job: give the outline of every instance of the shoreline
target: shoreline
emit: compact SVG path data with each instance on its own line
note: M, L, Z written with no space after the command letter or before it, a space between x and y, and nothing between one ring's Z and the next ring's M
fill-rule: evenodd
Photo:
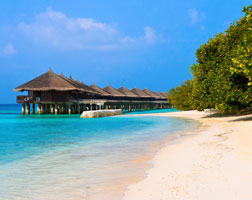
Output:
M151 160L152 168L146 171L145 178L138 182L128 186L124 194L123 200L133 200L142 199L146 200L167 199L233 199L252 199L251 185L252 181L252 134L250 134L252 127L252 115L242 116L214 117L203 118L210 114L194 111L180 111L182 112L142 114L141 116L147 115L150 116L163 116L189 119L193 119L201 123L199 132L198 130L185 132L193 135L193 137L184 137L171 144L167 144L158 151Z

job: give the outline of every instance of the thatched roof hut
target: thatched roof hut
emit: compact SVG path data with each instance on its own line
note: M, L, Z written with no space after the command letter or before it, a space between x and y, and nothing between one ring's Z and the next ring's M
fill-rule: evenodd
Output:
M139 89L135 87L134 89L130 90L130 91L134 93L140 97L142 97L147 98L152 97Z
M117 90L125 95L125 96L130 97L139 97L139 96L129 90L122 86L122 87Z
M160 96L161 95L165 98L167 98L168 94L165 92L160 92Z
M109 85L103 89L105 90L105 91L109 93L113 96L118 97L124 97L126 96L122 93L113 88Z
M53 73L51 69L49 69L48 72L45 73L36 78L35 78L28 82L21 85L14 89L14 91L47 91L51 90L60 91L83 91L83 89L73 84L54 73Z
M71 76L68 78L63 75L63 72L62 74L61 72L60 77L72 84L76 87L77 87L81 90L85 91L86 92L95 93L93 94L98 94L98 92L97 92L88 86L86 85L82 82L76 81L78 80L73 80Z
M154 98L159 98L161 97L157 95L148 89L146 88L142 91Z
M95 85L96 84L90 84L92 85L88 86L103 96L110 96L112 95L101 88Z
M165 98L156 91L154 92L153 93L159 97L161 99Z

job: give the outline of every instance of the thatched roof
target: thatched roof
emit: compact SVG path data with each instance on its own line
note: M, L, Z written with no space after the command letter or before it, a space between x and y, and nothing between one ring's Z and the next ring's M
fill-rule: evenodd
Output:
M117 90L125 95L125 96L130 97L139 97L139 96L129 90L122 86L122 87Z
M157 95L148 89L146 88L142 91L154 98L159 98L161 97Z
M99 87L94 84L93 84L89 86L91 88L100 94L104 96L110 96L112 95L101 88Z
M134 93L140 97L146 97L144 98L152 97L139 89L135 87L134 89L130 90L130 91Z
M167 98L168 94L165 92L160 92L160 95L164 97L165 98Z
M105 90L105 91L109 93L113 96L119 97L123 97L126 96L122 93L113 88L109 85L103 89Z
M159 96L160 99L163 99L164 98L161 94L156 91L152 93L156 94L155 95Z
M67 81L71 84L72 84L80 90L87 92L98 94L97 92L88 86L83 83L84 82L80 82L77 80L73 80L71 76L69 78L65 77L61 72L60 77Z
M26 83L21 85L14 89L14 91L47 91L49 90L66 91L82 90L80 88L66 80L54 73L53 73L51 69L49 69L48 72L45 73L38 77L33 79L30 81Z
M100 95L104 96L127 97L136 97L151 98L149 97L155 98L166 99L167 97L167 93L163 92L159 93L158 92L154 92L154 93L147 89L144 89L142 92L140 89L136 88L129 90L124 87L122 87L117 90L113 88L109 85L103 89L93 84L89 86L85 85L84 83L77 80L73 80L71 76L69 78L65 77L62 73L59 75L55 74L50 68L47 72L37 77L26 83L21 85L14 89L14 91L48 91L52 90L59 91L77 91Z

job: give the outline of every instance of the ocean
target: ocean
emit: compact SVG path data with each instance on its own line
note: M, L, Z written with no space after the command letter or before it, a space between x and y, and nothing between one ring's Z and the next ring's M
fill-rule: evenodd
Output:
M189 120L165 117L139 116L135 113L119 116L91 119L81 119L79 115L21 115L21 109L20 105L0 105L0 199L7 200L80 200L87 199L102 200L107 199L111 200L120 198L127 185L140 180L145 174L145 170L151 167L150 159L160 147L171 140L170 136L179 137L179 134L187 129L197 126L196 122ZM173 112L174 110L165 109L167 110L148 111L151 112ZM147 111L138 113L149 113Z

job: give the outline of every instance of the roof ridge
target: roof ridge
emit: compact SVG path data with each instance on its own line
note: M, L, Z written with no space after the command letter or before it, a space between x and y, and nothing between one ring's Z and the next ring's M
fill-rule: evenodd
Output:
M97 92L103 95L110 96L111 96L111 94L107 92L103 89L93 83L88 87L90 87Z
M109 93L115 96L127 96L125 95L114 88L111 86L109 85L105 87L104 90Z
M53 73L52 69L49 67L48 72L49 73Z
M40 91L47 90L80 90L77 87L65 80L60 76L53 72L51 71L53 70L49 69L48 72L44 73L41 75L19 86L14 89L14 91L19 91L36 90Z

